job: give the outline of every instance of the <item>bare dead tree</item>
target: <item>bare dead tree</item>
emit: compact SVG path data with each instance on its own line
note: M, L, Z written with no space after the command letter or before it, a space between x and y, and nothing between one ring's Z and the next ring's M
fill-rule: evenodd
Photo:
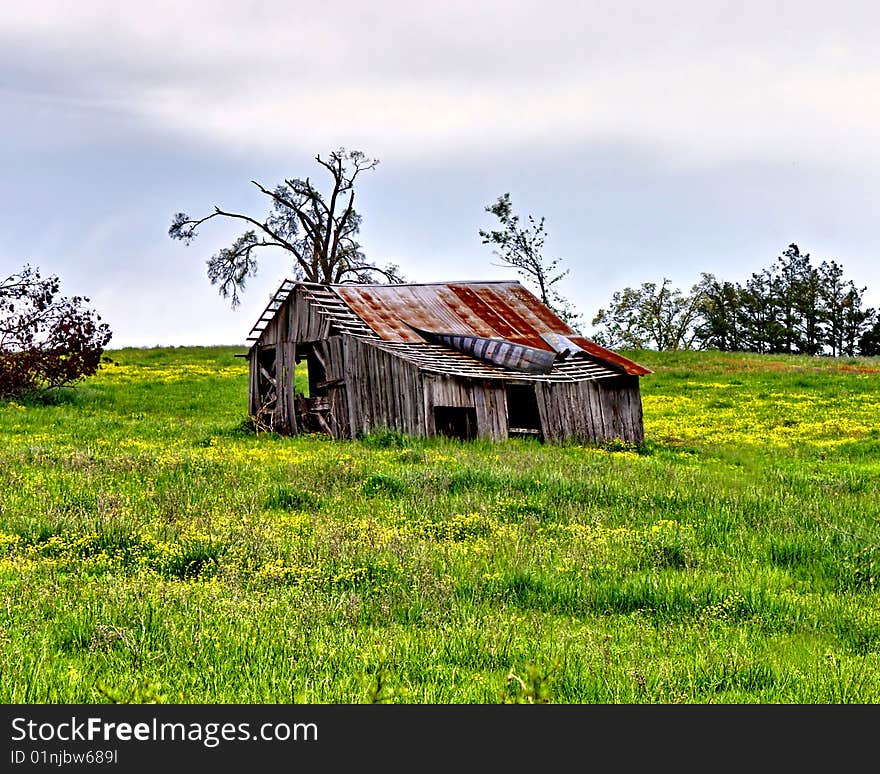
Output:
M362 220L354 205L356 180L361 173L375 169L379 161L368 158L362 151L339 148L324 159L318 154L315 161L329 173L331 186L326 195L313 185L310 178L288 178L271 190L255 180L250 182L272 202L270 212L262 221L249 215L225 210L215 206L213 212L201 218L191 218L185 213L175 213L168 234L172 238L190 245L201 225L214 218L226 218L241 221L252 226L235 239L231 246L222 249L207 261L209 278L223 297L231 297L232 307L238 305L248 277L256 275L258 263L255 252L265 248L280 248L292 255L294 276L298 279L324 284L384 282L403 282L399 267L392 264L381 268L367 260L357 239Z

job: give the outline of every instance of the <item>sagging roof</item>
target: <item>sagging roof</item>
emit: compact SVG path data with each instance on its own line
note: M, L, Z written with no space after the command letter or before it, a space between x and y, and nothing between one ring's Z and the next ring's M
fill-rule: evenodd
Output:
M310 300L320 304L323 313L331 316L341 330L388 344L385 348L430 370L451 371L442 364L445 347L435 342L463 337L502 340L517 345L533 359L541 360L541 352L558 356L549 374L569 379L611 376L619 369L631 375L642 376L652 371L579 335L518 281L456 282L392 285L324 285L286 281L251 332L254 341L263 321L269 319L283 299L299 284L306 289ZM464 367L464 371L473 376L512 376L515 371L456 352L456 374L470 361L474 367ZM433 341L425 336L426 331L435 334ZM603 369L602 364L610 365L614 370Z
M555 334L563 336L592 356L621 367L627 373L640 376L651 373L649 369L583 338L517 281L498 281L494 282L456 282L402 285L344 285L332 286L335 291L361 319L385 341L416 343L424 340L413 328L439 333L502 339L536 349L555 351L542 334Z

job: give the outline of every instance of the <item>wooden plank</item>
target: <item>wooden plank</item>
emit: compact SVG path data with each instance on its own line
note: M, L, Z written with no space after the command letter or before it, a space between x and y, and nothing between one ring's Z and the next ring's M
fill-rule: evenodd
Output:
M359 356L357 360L357 375L359 391L359 398L363 416L362 429L363 432L368 432L373 428L374 422L374 409L370 387L368 380L369 372L369 347L362 347L359 352Z
M348 418L348 406L345 383L342 383L328 390L328 399L330 407L329 418L333 436L338 439L350 438Z
M611 405L613 414L615 433L615 437L620 439L627 440L624 420L624 416L622 400L623 397L621 379L607 380L611 394Z
M477 435L479 438L492 439L496 438L493 425L492 408L490 403L491 399L484 388L480 385L475 385L471 384L471 391L476 412L477 428Z
M326 375L327 369L326 361L321 352L321 347L317 345L312 348L312 352L316 360Z
M420 371L415 366L410 366L408 370L410 375L410 388L412 391L414 407L416 412L413 430L417 436L426 436L426 425L427 421L425 411L422 376Z
M255 417L259 407L258 401L259 357L257 347L252 347L248 353L248 365L249 369L248 388L248 413L249 417Z
M594 431L594 436L591 440L598 441L606 439L606 432L604 416L602 409L599 381L588 382L588 397L590 405L591 421L591 425Z
M561 419L562 426L566 428L569 435L573 438L579 441L585 441L584 437L586 429L583 413L579 398L579 394L576 385L564 384L561 391L563 396L563 411Z
M618 393L618 405L622 436L628 442L632 442L634 438L634 434L629 397L629 385L622 380Z
M549 441L556 441L559 437L558 427L552 410L554 389L550 383L542 382L535 383L536 400L538 405L539 416L544 438Z
M492 429L494 440L501 440L507 437L508 433L507 408L506 390L503 385L497 385L489 383L482 384L487 397L487 402L492 420Z
M259 369L262 376L268 380L271 384L277 386L277 380L274 375L269 373L263 365L259 365Z
M315 384L316 388L322 390L338 386L344 382L344 381L341 377L332 379L320 381Z
M615 423L611 397L607 388L607 384L608 380L604 380L598 383L600 402L605 430L605 440L612 440L615 436Z
M595 434L588 390L584 388L586 383L574 383L561 385L563 389L570 395L571 407L571 428L570 433L573 437L582 442L590 442L595 438Z
M299 431L295 407L295 368L296 344L292 341L287 341L281 347L284 365L283 369L284 375L284 381L281 386L282 406L282 413L284 425L289 433L295 436Z
M425 412L425 427L427 436L434 436L436 433L436 428L434 411L435 401L434 391L435 381L435 377L424 375L423 378L424 391L423 389Z
M497 439L503 439L507 437L508 433L507 408L507 401L506 390L504 386L492 383L487 383L486 388L491 391L493 410L493 415L495 418L495 430Z
M601 417L595 410L595 403L593 396L595 393L595 385L591 382L578 383L578 388L581 399L587 429L585 441L594 442L601 438Z
M349 434L352 439L356 437L358 431L359 415L359 405L357 393L357 384L353 362L354 352L358 346L358 342L343 336L342 343L344 373L349 422Z
M630 418L632 435L631 439L635 444L644 441L644 433L642 407L640 392L640 384L639 377L635 376L630 376L628 380L628 386L627 390L628 400L628 411Z

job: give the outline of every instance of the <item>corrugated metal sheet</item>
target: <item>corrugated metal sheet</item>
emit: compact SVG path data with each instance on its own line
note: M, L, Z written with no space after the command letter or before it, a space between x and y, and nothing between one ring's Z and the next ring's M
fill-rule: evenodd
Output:
M552 352L511 342L505 339L480 337L414 329L427 340L442 343L480 360L512 370L533 373L550 373L557 356Z
M541 338L556 352L560 354L560 356L564 358L579 354L586 354L585 350L573 342L570 338L558 333L545 332L541 334Z
M428 331L441 331L445 334L507 340L513 343L550 352L554 351L541 334L558 334L566 337L591 356L619 367L629 374L641 376L652 372L628 359L579 336L517 281L473 282L406 285L342 285L332 286L337 295L382 339L388 342L416 343L425 341L413 328Z

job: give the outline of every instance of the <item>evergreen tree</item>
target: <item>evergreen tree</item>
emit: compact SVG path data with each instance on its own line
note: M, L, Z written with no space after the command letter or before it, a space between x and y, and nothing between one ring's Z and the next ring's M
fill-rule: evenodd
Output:
M710 348L725 351L739 351L745 348L742 336L740 314L742 289L732 282L718 280L712 273L702 273L700 282L691 290L697 298L697 307L701 318L696 326L696 338L704 348Z

